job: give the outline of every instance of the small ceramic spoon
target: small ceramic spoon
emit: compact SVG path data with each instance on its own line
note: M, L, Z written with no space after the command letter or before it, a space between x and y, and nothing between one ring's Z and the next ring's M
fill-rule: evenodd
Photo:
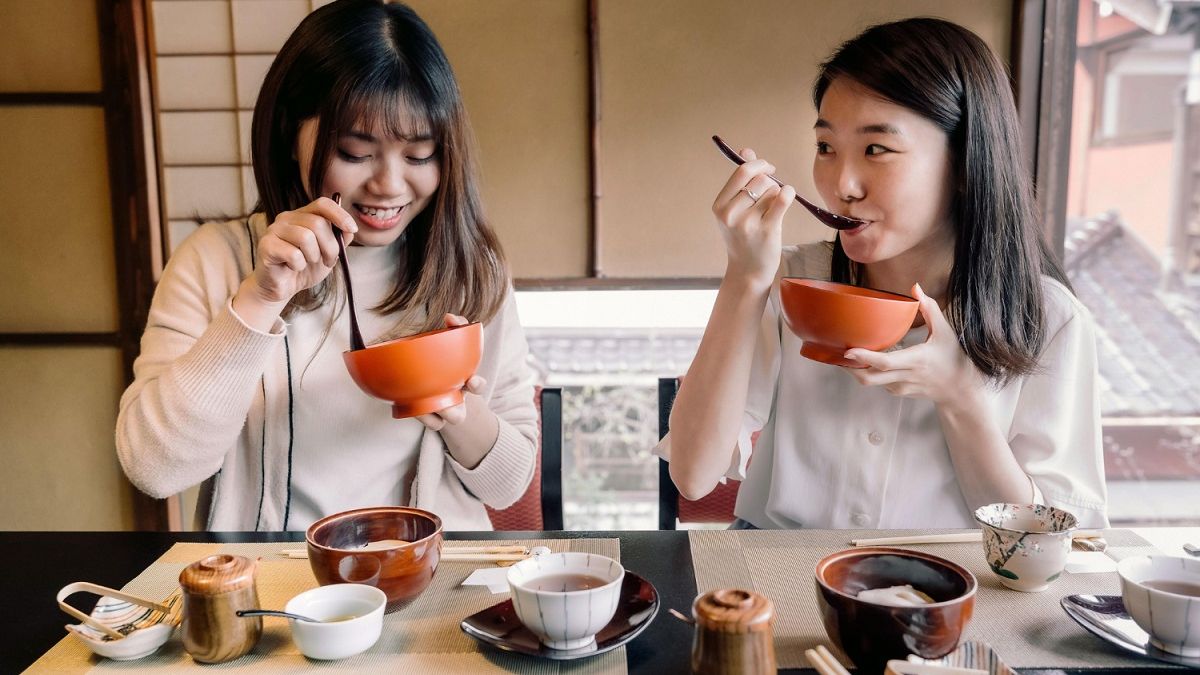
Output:
M832 228L842 230L852 229L863 225L866 221L839 215L828 211L817 206L798 194L794 198L815 216L822 223ZM747 162L735 151L718 136L714 135L712 139L722 153L729 159L739 166ZM766 176L781 187L785 184L772 175Z

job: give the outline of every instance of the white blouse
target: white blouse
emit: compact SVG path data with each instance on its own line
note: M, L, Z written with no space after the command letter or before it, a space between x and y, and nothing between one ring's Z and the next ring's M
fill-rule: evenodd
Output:
M812 361L800 355L801 340L782 324L778 286L771 291L756 344L742 429L727 477L743 481L734 511L738 517L760 528L964 528L977 526L959 488L935 405L928 399L896 397L881 387L862 386L843 368ZM1060 283L1044 277L1048 343L1042 352L1039 371L988 391L990 408L1023 471L1031 478L1035 500L1074 513L1083 528L1107 527L1094 328L1087 310ZM818 243L783 250L782 275L829 279L830 273L829 245ZM910 329L895 349L914 346L926 340L927 326ZM670 435L655 448L655 453L670 459ZM751 453L750 435L761 429L761 434Z

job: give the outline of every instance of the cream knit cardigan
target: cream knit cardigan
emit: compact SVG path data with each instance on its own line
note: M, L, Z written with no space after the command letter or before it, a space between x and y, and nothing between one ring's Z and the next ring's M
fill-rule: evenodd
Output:
M288 343L287 326L281 319L269 334L248 328L231 310L230 301L242 281L252 270L255 244L266 228L265 217L258 213L247 220L205 224L173 253L157 287L134 369L135 379L122 396L116 429L116 448L123 469L136 488L161 499L203 482L196 518L197 527L213 530L270 531L289 529L291 420L292 370L301 368ZM421 436L414 481L409 492L412 505L438 513L446 530L492 530L484 504L501 509L520 498L533 476L538 429L531 370L526 363L527 350L511 291L502 309L484 328L484 353L477 373L488 381L483 396L499 419L499 435L493 447L475 469L467 469L448 455L441 434L426 429Z

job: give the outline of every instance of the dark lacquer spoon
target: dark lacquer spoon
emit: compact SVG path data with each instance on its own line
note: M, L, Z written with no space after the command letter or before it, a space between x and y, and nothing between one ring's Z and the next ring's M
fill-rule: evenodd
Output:
M346 287L351 331L350 344L352 352L366 348L357 321L351 281L346 252L342 231L338 226L332 225L334 235L339 247L339 261ZM341 202L340 193L333 193L332 200L340 206Z
M323 621L305 616L282 611L262 609L250 609L248 610L238 610L234 613L240 617L247 617L268 616L284 618L312 623L333 623Z
M830 227L841 230L850 229L863 225L866 221L839 215L828 211L819 207L797 194L795 199L814 215L818 220ZM714 135L712 139L723 154L737 165L743 165L746 161L718 136ZM781 187L785 185L773 175L767 175L771 180Z

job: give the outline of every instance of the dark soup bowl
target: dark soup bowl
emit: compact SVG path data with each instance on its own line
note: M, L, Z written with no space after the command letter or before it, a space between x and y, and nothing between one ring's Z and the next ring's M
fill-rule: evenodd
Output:
M841 551L827 556L817 563L815 573L816 591L824 625L829 636L864 672L881 672L889 659L903 659L911 653L926 659L941 657L955 649L972 615L978 583L973 574L957 564L927 553L896 548L866 547ZM927 596L934 602L912 606L898 606L862 600L856 596L866 589L881 589L907 585Z
M387 612L401 608L429 587L438 566L443 541L442 520L434 514L421 509L405 507L374 507L348 511L329 516L311 525L305 533L310 566L319 584L360 583L377 587L387 595ZM385 548L363 548L372 543L385 543Z

